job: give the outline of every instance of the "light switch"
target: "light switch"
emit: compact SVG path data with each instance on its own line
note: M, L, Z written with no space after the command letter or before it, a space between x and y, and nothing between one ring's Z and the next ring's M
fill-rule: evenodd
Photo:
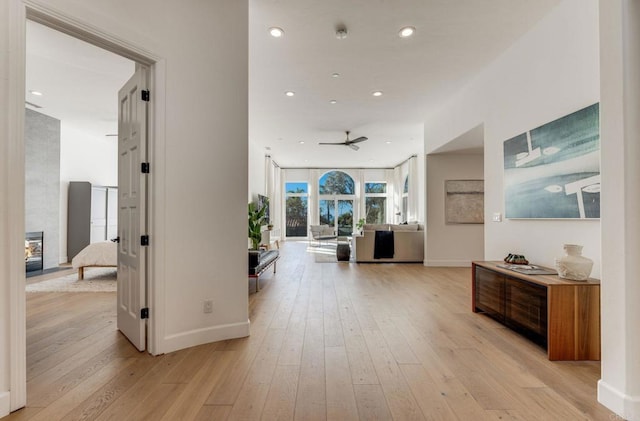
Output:
M494 213L493 214L493 219L492 217L493 222L501 222L502 220L502 214L498 212Z

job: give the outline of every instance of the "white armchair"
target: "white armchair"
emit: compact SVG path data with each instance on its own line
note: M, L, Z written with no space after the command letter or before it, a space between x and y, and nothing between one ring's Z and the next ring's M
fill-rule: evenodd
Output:
M310 225L309 229L310 233L310 238L318 242L318 246L320 246L323 240L327 240L336 239L337 235L335 230L333 226L325 225Z

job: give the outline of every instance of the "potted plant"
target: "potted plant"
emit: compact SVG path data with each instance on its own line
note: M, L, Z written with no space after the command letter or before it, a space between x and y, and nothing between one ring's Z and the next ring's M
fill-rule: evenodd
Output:
M356 225L357 231L360 234L362 234L362 230L365 223L365 219L364 218L360 218L357 223Z
M252 246L252 250L258 250L259 248L262 237L262 232L261 228L264 223L266 207L262 207L258 209L254 203L248 203L248 238L250 239Z

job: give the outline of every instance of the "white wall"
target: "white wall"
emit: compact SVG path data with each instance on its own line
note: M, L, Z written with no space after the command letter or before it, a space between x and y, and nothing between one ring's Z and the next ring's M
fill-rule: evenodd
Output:
M15 349L24 350L26 339L24 335L16 331L16 322L23 323L25 310L24 287L24 253L18 250L24 245L25 211L24 203L25 199L24 94L24 70L19 71L20 64L24 62L24 52L16 50L16 40L22 28L13 15L12 2L8 0L0 0L0 7L0 416L7 414L10 409L15 409L26 397L26 376L13 376L14 364L23 367L27 364L24 352L16 353Z
M426 172L427 194L426 208L427 206L425 261L425 266L470 266L470 262L474 260L482 260L484 256L484 224L467 224L449 225L445 223L445 192L444 188L445 180L482 180L484 176L483 169L483 155L434 154L427 156Z
M484 124L485 134L484 168L485 190L485 220L489 220L494 211L504 213L503 184L503 141L527 130L534 128L599 101L599 52L597 0L564 0L509 49L485 69L437 112L426 117L425 126L425 149L427 154L480 124ZM600 221L569 220L507 220L501 223L485 223L485 258L491 260L502 259L509 251L520 250L530 261L553 267L555 257L562 255L562 244L567 243L584 244L584 255L595 260L593 276L600 277ZM602 138L602 144L606 147L607 139Z
M151 86L153 119L150 127L156 138L151 150L150 229L151 238L149 275L151 303L149 324L150 346L154 353L163 353L198 344L245 335L249 333L246 264L246 221L248 134L248 0L183 0L120 2L61 0L35 0L28 3L61 15L69 21L78 22L118 43L122 40L133 48L156 58L155 81ZM23 317L24 299L11 300L19 296L20 276L14 276L20 257L16 250L24 223L24 185L19 182L7 190L9 178L24 178L23 149L19 136L21 117L14 115L17 103L24 107L24 38L21 0L0 0L0 101L6 102L0 109L0 148L3 166L0 172L0 252L0 310L0 406L4 403L12 377L7 358L21 359L16 353L24 339L7 333L8 318L14 321ZM209 298L214 302L213 314L203 314L202 301ZM12 395L21 394L25 383L21 381L11 387ZM21 398L11 405L25 404ZM7 54L10 41L13 51ZM4 242L13 238L14 244Z
M68 186L70 181L87 181L95 185L112 186L117 186L118 182L117 171L117 137L99 137L88 134L61 120L60 184L60 264L69 261L66 254L67 246L67 230Z
M640 284L637 279L640 268L640 220L637 213L640 208L640 165L640 121L638 117L640 110L640 2L636 0L600 0L601 82L601 137L608 140L603 146L601 154L603 203L602 210L602 282L601 286L602 364L602 378L598 385L598 400L626 420L640 420L640 336L638 332L640 324Z
M257 194L266 195L265 186L266 186L265 175L265 151L254 143L249 141L248 160L248 194L247 203L257 199Z
M10 353L12 349L10 345L11 323L12 319L18 311L11 311L11 286L9 282L13 273L17 272L16 263L10 251L12 247L16 247L17 243L10 241L12 223L24 226L24 214L22 220L10 221L10 199L14 197L9 189L11 178L19 178L23 180L18 182L23 195L17 199L24 201L24 175L9 173L11 163L15 158L20 157L20 151L11 153L10 137L13 133L10 113L3 111L12 109L10 95L12 85L7 72L10 68L10 58L8 53L10 46L10 24L9 1L2 1L0 5L0 70L0 111L0 165L0 218L0 381L0 416L8 414L10 409L10 394L11 384Z

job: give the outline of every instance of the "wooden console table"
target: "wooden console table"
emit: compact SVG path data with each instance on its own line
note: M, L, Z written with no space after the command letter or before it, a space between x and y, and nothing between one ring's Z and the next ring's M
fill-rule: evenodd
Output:
M600 360L600 282L594 278L584 282L561 279L556 275L527 275L497 266L504 262L472 261L472 311L479 313L484 313L544 347L547 351L549 360Z

